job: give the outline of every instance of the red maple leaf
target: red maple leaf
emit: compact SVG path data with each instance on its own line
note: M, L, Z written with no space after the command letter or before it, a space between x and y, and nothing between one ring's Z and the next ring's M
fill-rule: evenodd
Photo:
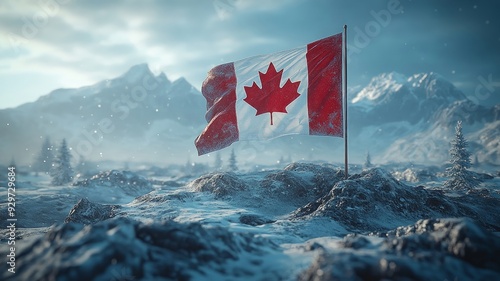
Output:
M283 68L278 73L271 61L266 73L259 72L259 76L262 84L262 90L254 81L251 87L245 85L244 87L247 97L243 100L246 102L257 110L256 116L265 113L270 113L271 119L271 125L273 125L272 113L275 112L287 113L286 107L301 95L297 92L300 82L301 81L292 82L289 78L284 85L280 87L281 78L283 73Z

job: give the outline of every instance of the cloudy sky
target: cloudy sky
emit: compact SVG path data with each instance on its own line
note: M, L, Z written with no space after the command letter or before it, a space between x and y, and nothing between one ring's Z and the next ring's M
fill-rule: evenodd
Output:
M97 0L5 0L0 2L0 64L1 108L13 107L32 101L56 88L85 86L122 74L133 65L146 62L154 73L164 72L172 80L183 76L199 89L208 70L215 65L256 55L297 47L342 31L342 26L347 23L349 30L349 87L365 86L371 77L380 73L394 71L409 75L422 72L436 72L448 79L467 94L484 104L500 102L500 22L497 1L374 0L356 1L326 0L276 0L272 1L230 0L101 1Z

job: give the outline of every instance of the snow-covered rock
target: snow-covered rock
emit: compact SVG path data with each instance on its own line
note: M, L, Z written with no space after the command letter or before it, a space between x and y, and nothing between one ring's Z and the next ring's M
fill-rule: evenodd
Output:
M208 174L200 177L189 184L192 189L198 192L210 192L214 194L217 199L224 198L233 197L248 191L259 194L263 197L278 200L293 205L300 206L318 198L329 191L337 181L341 180L344 176L344 172L329 165L322 165L307 163L291 163L282 170L273 170L266 173L261 177L255 175L256 180L248 182L247 175L236 174L229 172L224 172ZM255 174L262 174L260 171Z
M239 221L244 224L253 226L257 226L270 223L274 223L275 221L265 217L253 214L244 214L239 217Z
M500 199L492 197L474 194L458 197L447 196L442 190L428 190L421 187L412 187L398 181L388 172L380 168L375 168L352 176L348 180L338 181L327 195L296 210L291 217L296 218L311 216L326 216L342 223L345 227L354 231L373 231L379 229L385 229L409 223L423 218L444 217L460 217L465 216L477 219L479 223L488 228L498 230L500 229L500 215L497 210Z
M65 220L65 223L72 223L70 222L86 224L92 224L111 218L115 216L120 207L119 205L104 205L96 203L91 202L85 198L81 198L78 202L70 211L68 215Z
M247 187L245 182L237 177L234 173L226 172L216 173L204 175L190 183L190 185L195 191L200 192L210 192L214 194L217 199L233 195L239 191L244 191Z
M76 182L72 185L82 187L105 188L118 188L128 195L133 196L139 196L147 193L153 190L151 182L142 176L136 174L132 172L128 171L109 170L107 171L101 172L87 179Z
M192 197L191 193L187 192L180 191L175 193L167 194L158 194L154 191L137 197L132 201L133 204L152 203L162 203L171 200L176 200L183 201L188 198Z
M413 225L396 229L387 233L388 237L379 242L375 242L363 236L346 236L342 242L338 243L338 248L334 250L327 249L320 244L316 246L317 256L311 265L299 276L298 280L345 280L349 281L353 280L500 280L500 261L497 256L500 251L500 238L468 219L433 219L419 221Z
M248 267L262 264L261 256L278 250L278 246L266 239L243 233L231 233L226 228L216 227L206 228L197 223L185 224L169 221L163 223L145 224L125 218L115 218L89 226L73 223L57 226L41 237L32 242L24 250L17 253L16 258L20 261L17 265L15 275L5 270L1 273L4 280L70 280L74 281L101 280L219 280L224 276L229 279L244 279L257 273Z

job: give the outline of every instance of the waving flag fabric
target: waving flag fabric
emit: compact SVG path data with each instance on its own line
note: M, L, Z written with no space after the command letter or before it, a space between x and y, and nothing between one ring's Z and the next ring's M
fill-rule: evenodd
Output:
M314 42L302 47L272 54L257 56L217 66L210 70L202 86L202 93L207 101L206 119L209 124L194 142L200 155L221 149L239 140L265 140L289 134L304 134L343 137L342 76L342 34L337 34Z

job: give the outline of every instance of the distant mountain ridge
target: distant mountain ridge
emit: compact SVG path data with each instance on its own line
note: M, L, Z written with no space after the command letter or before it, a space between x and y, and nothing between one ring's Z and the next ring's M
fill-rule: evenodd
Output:
M394 72L374 77L367 86L360 91L352 100L350 111L351 126L362 137L368 137L373 140L383 141L392 144L376 152L379 161L408 161L434 163L445 162L448 158L449 143L454 134L454 128L458 119L464 122L468 139L471 143L471 150L477 154L480 161L495 165L500 165L500 155L498 141L494 141L491 136L500 136L497 126L491 125L500 119L500 104L489 108L474 103L451 83L439 74L431 73L416 74L408 77ZM374 133L366 136L366 127L375 127ZM483 135L488 135L488 144L484 146Z
M441 76L434 73L426 73L416 74L409 77L393 72L394 73L382 74L373 78L368 85L360 91L352 101L352 105L360 108L368 114L368 119L374 122L408 121L413 124L417 123L423 119L428 119L433 116L436 112L446 107L453 102L467 99L464 94Z
M74 156L94 160L138 161L167 163L172 162L178 163L205 161L209 158L197 158L193 141L206 125L206 100L184 77L171 82L163 72L155 76L146 63L133 66L119 77L101 81L92 85L73 89L57 89L33 102L15 108L0 110L1 152L7 160L14 156L18 162L31 163L38 153L44 138L48 136L56 144L63 138L67 139ZM349 114L349 152L351 161L363 163L365 155L369 150L374 162L406 162L444 164L448 158L449 143L454 134L453 129L458 119L464 121L464 130L474 156L478 156L478 161L500 166L499 126L500 104L488 108L476 104L441 75L434 73L422 73L409 76L393 72L374 76L368 85L350 93ZM241 162L269 161L274 162L286 157L295 160L321 160L342 162L343 148L341 139L293 135L279 138L265 142L238 142L232 145L236 151Z
M163 72L155 76L146 64L139 64L132 67L122 75L113 79L108 79L89 86L72 89L57 89L41 97L35 102L25 104L13 109L0 110L0 127L4 133L0 138L3 145L0 149L3 155L11 154L22 162L28 162L36 156L42 140L47 136L57 143L63 138L67 138L75 157L82 156L87 159L111 158L128 161L158 161L170 154L192 149L184 143L186 134L193 138L194 132L199 131L204 122L205 101L200 92L182 77L171 82ZM154 138L144 139L145 134ZM171 134L174 129L177 133Z

